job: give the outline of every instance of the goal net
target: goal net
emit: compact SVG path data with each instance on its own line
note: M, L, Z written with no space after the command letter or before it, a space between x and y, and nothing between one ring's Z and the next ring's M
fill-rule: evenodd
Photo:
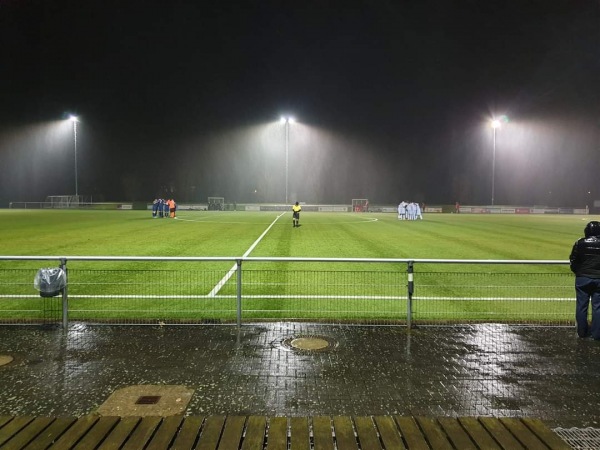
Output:
M208 210L216 210L220 211L224 210L224 207L225 201L224 197L208 197Z
M369 203L368 199L352 199L352 210L355 212L367 212L369 207Z
M72 195L57 195L53 196L47 196L44 204L44 208L55 208L59 209L72 208L76 208L80 206L81 200L80 196Z

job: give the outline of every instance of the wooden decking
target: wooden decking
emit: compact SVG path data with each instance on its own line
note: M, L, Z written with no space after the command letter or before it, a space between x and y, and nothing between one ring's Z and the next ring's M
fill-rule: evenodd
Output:
M40 450L45 449L76 450L142 450L182 449L223 450L346 450L437 449L460 450L503 449L511 450L528 449L571 449L556 434L539 420L510 418L440 418L395 416L275 417L254 416L162 417L104 417L91 415L78 418L70 417L58 417L0 416L0 449L5 450Z

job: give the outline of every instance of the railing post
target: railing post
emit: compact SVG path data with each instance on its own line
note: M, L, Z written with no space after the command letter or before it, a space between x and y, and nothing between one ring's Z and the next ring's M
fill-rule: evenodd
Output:
M237 296L237 326L241 328L242 312L242 259L236 260L237 268L236 270L237 274L237 290L236 288Z
M414 271L413 269L414 261L408 261L407 271L408 277L407 301L407 325L408 329L412 329L412 298L414 291L414 286L413 275Z
M68 260L64 259L60 259L60 268L64 271L65 275L65 286L62 292L62 325L63 331L67 331L68 327L68 283L69 285L68 276L68 270L66 266Z

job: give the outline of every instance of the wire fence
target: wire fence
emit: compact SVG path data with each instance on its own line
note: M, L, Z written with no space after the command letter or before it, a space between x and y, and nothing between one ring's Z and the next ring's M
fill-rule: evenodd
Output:
M116 257L0 257L0 323L61 323L66 326L68 320L112 324L206 324L288 320L346 324L399 325L408 326L482 322L554 325L572 325L574 321L574 299L573 278L566 261L525 261L382 259L208 257L204 258ZM67 287L56 297L41 297L33 286L33 279L40 268L61 266L67 274Z

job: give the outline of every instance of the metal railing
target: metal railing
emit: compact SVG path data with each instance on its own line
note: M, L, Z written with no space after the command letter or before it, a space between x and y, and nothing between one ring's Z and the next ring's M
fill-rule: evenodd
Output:
M574 318L574 299L573 280L566 260L483 260L263 257L133 257L97 256L0 256L0 323L58 323L67 328L69 320L97 323L156 324L202 324L268 321L308 321L334 323L385 325L405 325L486 322L525 324L572 325ZM67 286L58 297L42 298L33 288L33 278L39 268L61 266L67 274Z

